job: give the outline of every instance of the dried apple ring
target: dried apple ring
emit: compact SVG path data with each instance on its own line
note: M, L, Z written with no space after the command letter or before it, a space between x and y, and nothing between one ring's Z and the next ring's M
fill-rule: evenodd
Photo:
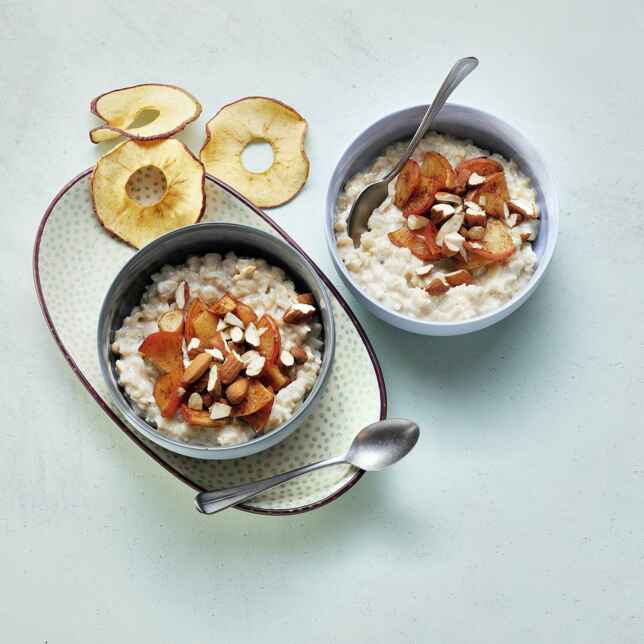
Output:
M189 93L176 86L161 84L142 84L110 91L92 100L90 107L91 111L106 122L105 126L98 127L90 131L90 140L95 144L123 136L137 140L152 140L168 138L199 117L202 110L200 103Z
M207 171L231 186L259 207L267 208L282 205L294 197L301 189L307 180L309 171L309 161L304 149L304 140L307 129L307 121L292 108L274 99L263 97L248 97L224 106L206 125L206 141L200 152L200 157ZM245 167L241 158L243 150L251 143L263 141L271 145L274 157L271 166L262 172L252 172Z
M201 217L205 208L205 170L184 144L174 139L147 142L128 140L118 145L98 160L92 176L91 184L94 209L101 224L110 232L136 248L140 248L161 235L183 226L196 223Z

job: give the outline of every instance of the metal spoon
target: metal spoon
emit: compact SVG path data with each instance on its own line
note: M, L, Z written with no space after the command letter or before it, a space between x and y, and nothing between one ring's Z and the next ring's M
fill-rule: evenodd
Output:
M356 435L348 452L344 455L327 459L258 481L220 490L199 493L195 499L196 510L206 514L213 514L251 498L275 486L307 473L329 466L346 463L367 471L377 471L392 465L404 457L415 445L419 437L419 426L412 421L403 419L390 419L373 423L364 428Z
M381 205L387 196L389 182L397 176L405 163L411 156L422 138L427 132L436 116L454 90L478 65L479 61L474 57L466 57L457 61L452 68L443 82L434 99L424 116L406 151L389 173L385 177L363 189L352 205L347 221L347 229L355 247L359 247L361 235L368 230L367 223L374 209Z

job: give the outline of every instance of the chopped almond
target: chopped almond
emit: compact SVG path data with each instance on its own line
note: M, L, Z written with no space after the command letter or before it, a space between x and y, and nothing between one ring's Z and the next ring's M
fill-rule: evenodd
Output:
M445 294L449 290L450 286L443 281L442 279L438 278L434 278L425 289L428 294L433 295L440 295Z

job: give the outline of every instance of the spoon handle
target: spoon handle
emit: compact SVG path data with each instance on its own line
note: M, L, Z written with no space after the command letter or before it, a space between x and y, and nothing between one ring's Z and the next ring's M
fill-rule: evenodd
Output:
M430 106L424 116L406 151L398 161L394 167L382 181L391 181L399 172L404 164L412 155L421 139L427 132L436 116L452 93L461 82L477 67L479 62L477 58L473 57L467 57L458 60L454 65L443 82Z
M346 462L345 456L330 458L319 462L303 466L284 473L278 474L268 478L254 482L217 490L199 493L195 498L195 505L197 510L205 514L213 514L240 503L285 482L318 469Z

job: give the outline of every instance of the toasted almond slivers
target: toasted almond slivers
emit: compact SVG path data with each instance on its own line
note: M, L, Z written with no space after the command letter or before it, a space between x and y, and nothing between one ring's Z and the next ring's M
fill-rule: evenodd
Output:
M469 210L477 211L477 212L482 210L481 206L477 203L473 201L467 200L463 202L466 209L466 213L468 209Z
M475 186L480 185L485 182L485 177L482 176L475 172L473 172L469 177L468 181L468 185Z
M217 325L216 330L220 332L227 328L227 326L223 318L220 318L217 323Z
M227 404L217 402L213 404L210 408L210 418L213 420L217 420L229 417L232 410L231 406Z
M444 239L444 244L450 251L455 252L460 252L466 239L458 232L451 232L446 235Z
M196 392L194 392L189 396L187 405L189 408L200 412L203 408L203 400L200 394Z
M427 264L417 268L415 272L419 276L424 276L428 274L433 270L434 266L433 264Z
M294 362L295 362L294 357L289 351L285 350L283 350L280 354L280 360L284 366L288 367L293 366Z
M224 317L225 323L231 326L238 327L242 329L244 328L244 324L241 319L240 319L234 314L228 311Z
M246 367L246 375L252 377L257 376L263 371L266 361L265 356L259 356L250 361Z
M209 355L215 360L221 362L225 359L220 349L215 348L211 348L213 349L205 349L204 352Z
M418 230L426 227L429 221L426 217L419 215L410 215L407 219L407 225L410 230Z
M435 195L436 201L441 202L448 203L456 205L462 205L462 198L458 195L452 193L439 191Z
M249 350L244 353L240 356L240 360L246 365L247 365L254 359L258 357L260 357L260 355L257 351L253 350Z
M198 349L200 346L200 342L199 338L193 336L187 346L187 351L189 352L194 349Z
M178 309L184 309L189 297L189 289L186 281L181 281L177 288L175 292L175 301Z
M238 343L242 341L244 338L244 332L241 328L237 327L232 327L230 331L230 338L234 343Z
M217 365L213 365L210 369L208 381L206 389L209 392L213 391L217 383L218 375L218 370Z
M260 343L260 335L257 328L254 323L251 322L246 329L245 334L245 339L248 344L255 347L258 347Z
M535 203L524 199L512 199L508 204L509 210L522 216L531 219L538 218L538 213Z
M307 321L312 317L315 312L315 307L307 304L296 303L291 306L291 308L286 311L283 316L283 321L290 324L294 324Z
M453 215L440 229L436 237L436 244L442 247L445 237L452 232L456 232L460 229L463 224L464 216L461 212Z

